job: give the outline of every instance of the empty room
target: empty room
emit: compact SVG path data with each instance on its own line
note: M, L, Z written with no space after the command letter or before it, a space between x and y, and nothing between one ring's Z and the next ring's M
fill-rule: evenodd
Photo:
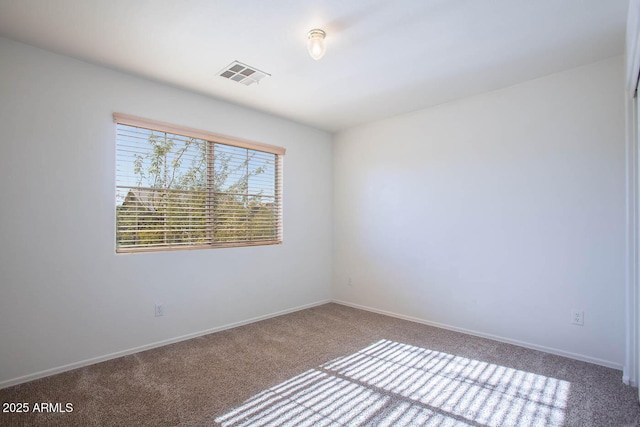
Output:
M14 426L379 426L640 426L640 252L637 85L640 74L640 0L360 0L346 1L0 0L0 425Z

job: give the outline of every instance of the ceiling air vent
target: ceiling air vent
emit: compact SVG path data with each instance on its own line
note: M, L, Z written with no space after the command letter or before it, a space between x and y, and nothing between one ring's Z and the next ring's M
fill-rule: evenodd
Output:
M257 83L266 76L270 76L271 75L256 68L245 64L238 61L234 61L219 72L218 75L228 79L248 86L254 83Z

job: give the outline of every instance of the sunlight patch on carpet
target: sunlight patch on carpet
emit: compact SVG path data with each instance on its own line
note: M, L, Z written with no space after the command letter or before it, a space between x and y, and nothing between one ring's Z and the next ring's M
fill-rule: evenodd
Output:
M296 376L249 399L243 405L215 419L224 426L330 426L349 425L410 426L414 425L437 426L563 426L570 388L569 382L515 369L388 340L381 340L349 356L339 358Z

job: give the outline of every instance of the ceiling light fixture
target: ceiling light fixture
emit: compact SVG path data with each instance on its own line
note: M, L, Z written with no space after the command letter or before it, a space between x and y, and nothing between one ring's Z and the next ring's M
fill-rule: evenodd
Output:
M326 36L326 34L323 30L319 29L311 29L308 34L308 51L311 57L315 60L319 60L324 56L326 49L324 40Z

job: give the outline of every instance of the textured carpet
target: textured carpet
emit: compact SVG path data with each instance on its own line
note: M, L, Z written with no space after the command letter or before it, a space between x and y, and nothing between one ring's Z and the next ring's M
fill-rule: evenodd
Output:
M58 410L72 404L73 412L13 414L0 413L0 425L120 426L209 425L304 425L509 426L640 426L640 412L635 389L624 385L619 371L540 352L371 313L335 304L317 307L98 364L1 390L0 402L27 402L33 410L35 403L59 403Z

